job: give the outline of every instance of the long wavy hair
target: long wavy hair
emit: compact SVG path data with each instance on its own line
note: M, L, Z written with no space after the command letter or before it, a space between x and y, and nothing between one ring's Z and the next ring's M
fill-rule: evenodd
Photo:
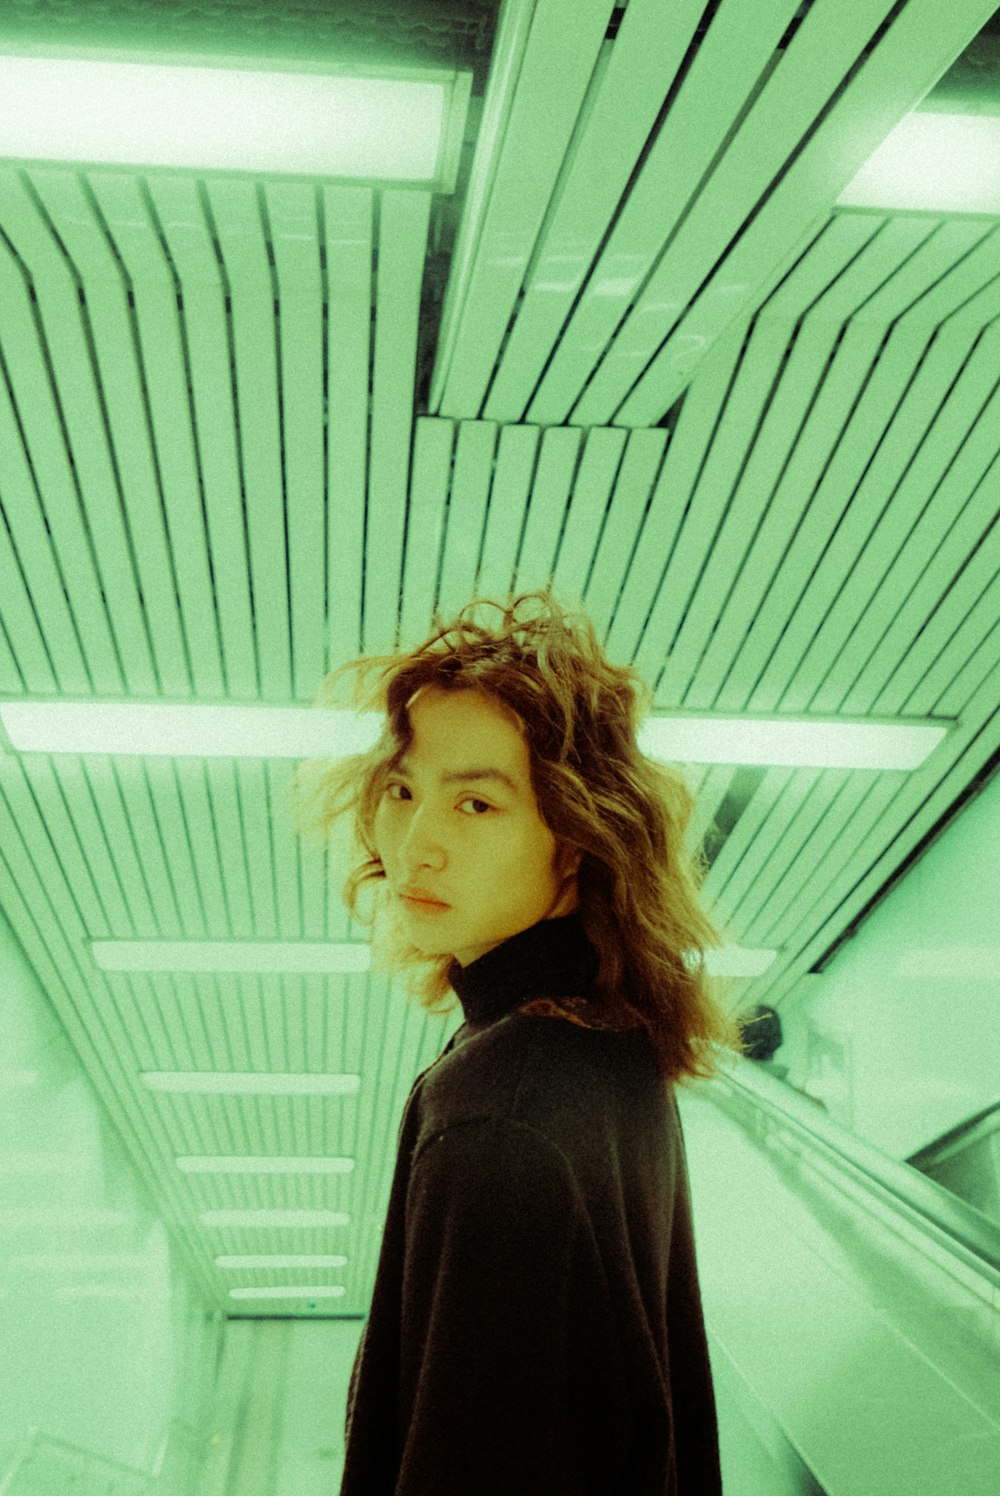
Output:
M356 677L348 703L359 711L385 713L384 729L370 750L333 761L307 760L292 774L287 805L299 836L325 845L335 822L351 814L352 864L340 894L351 915L373 928L372 966L393 976L430 1013L452 1012L459 1002L447 978L452 956L429 957L410 943L392 902L385 899L385 870L374 845L374 822L390 763L412 739L406 705L422 686L483 691L513 710L523 726L538 811L562 851L582 853L577 881L581 926L600 960L593 991L587 999L535 999L519 1011L560 1017L589 1028L647 1029L664 1080L679 1083L716 1074L715 1045L743 1053L739 1026L722 1005L733 983L707 973L703 953L725 942L699 900L707 865L702 848L686 849L684 836L696 802L681 774L641 753L636 735L653 695L635 667L617 667L606 658L587 614L571 612L548 588L498 600L475 596L450 623L434 613L432 635L412 651L362 657L342 665L324 678L316 706L347 705L337 694L345 674ZM490 628L474 620L480 607L496 608L501 616ZM373 884L374 912L361 910L361 894Z

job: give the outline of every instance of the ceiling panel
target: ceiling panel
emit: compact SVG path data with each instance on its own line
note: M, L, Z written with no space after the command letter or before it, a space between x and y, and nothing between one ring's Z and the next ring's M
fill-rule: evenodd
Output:
M982 25L992 7L977 3L755 4L547 3L504 6L440 321L427 270L441 233L441 204L422 191L221 175L0 166L0 698L310 704L326 671L357 654L412 646L471 596L545 585L586 606L612 660L638 666L662 711L942 721L950 735L915 772L681 764L698 800L688 839L707 851L707 900L737 942L778 952L765 974L740 981L733 1001L792 1007L817 969L996 759L1000 691L999 230L995 218L836 211L839 188ZM345 848L301 846L286 815L287 760L14 753L0 738L0 904L205 1292L231 1312L230 1287L340 1284L320 1313L367 1312L403 1102L416 1074L438 1055L459 1017L429 1017L373 973L103 971L90 948L98 940L353 942L366 935L339 904ZM216 1254L342 1254L342 1267L218 1269ZM143 1076L259 1076L264 1093L154 1090ZM294 1076L361 1078L356 1090L296 1096L280 1089ZM415 369L427 343L438 350L431 399L421 401ZM204 1212L281 1211L250 1227L200 1219ZM307 1301L277 1301L279 1312L311 1314ZM266 1299L237 1311L275 1313Z

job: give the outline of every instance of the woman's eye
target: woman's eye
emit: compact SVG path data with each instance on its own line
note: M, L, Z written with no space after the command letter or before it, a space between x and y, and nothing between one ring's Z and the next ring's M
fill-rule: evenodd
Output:
M475 797L467 796L459 803L464 804L470 803L483 807L483 812L478 811L474 813L473 818L481 817L484 812L488 812L495 809L491 804ZM408 787L403 784L398 782L389 782L386 787L386 792L388 793L395 789L404 790L409 794ZM396 799L397 797L390 795L390 798Z

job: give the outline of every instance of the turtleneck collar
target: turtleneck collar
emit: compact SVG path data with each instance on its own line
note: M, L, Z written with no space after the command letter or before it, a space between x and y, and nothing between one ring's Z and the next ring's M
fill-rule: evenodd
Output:
M453 959L447 973L449 982L460 999L466 1021L477 1026L495 1022L519 1004L540 997L585 997L591 994L599 963L597 953L587 940L578 909L555 919L544 919L513 936L464 967Z

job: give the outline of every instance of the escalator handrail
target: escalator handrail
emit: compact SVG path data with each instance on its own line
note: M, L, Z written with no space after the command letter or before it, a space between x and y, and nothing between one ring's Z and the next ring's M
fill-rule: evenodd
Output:
M845 1167L869 1189L873 1187L892 1209L931 1233L996 1288L1000 1288L1000 1225L996 1225L972 1206L902 1162L897 1161L866 1142L793 1087L768 1073L763 1065L719 1047L715 1055L720 1072L707 1086L720 1085L743 1099L752 1098L754 1105L793 1130L807 1135L841 1166Z

